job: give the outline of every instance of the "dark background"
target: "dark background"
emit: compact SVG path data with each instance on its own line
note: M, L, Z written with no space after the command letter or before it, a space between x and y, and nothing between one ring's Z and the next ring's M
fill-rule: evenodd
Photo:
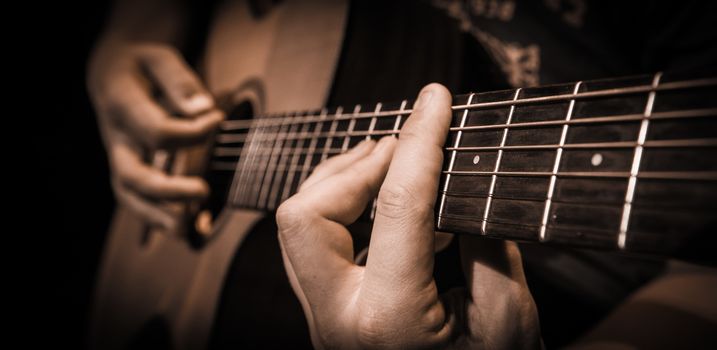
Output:
M28 303L32 306L20 312L27 318L32 333L26 341L66 345L71 349L85 348L85 334L95 275L114 203L109 181L107 161L85 85L85 68L89 53L103 25L110 2L101 0L80 4L58 3L50 5L35 4L36 8L30 8L33 37L22 41L30 48L21 55L39 76L22 80L31 86L22 92L31 94L33 115L40 118L24 118L23 122L29 122L32 158L40 168L38 179L21 179L39 181L40 185L31 188L40 192L40 202L33 195L21 200L32 201L33 213L27 220L42 233L28 236L31 245L41 247L42 259L33 260L39 255L31 254L33 261L39 261L37 269L22 276L30 281L29 285L38 284L37 295Z

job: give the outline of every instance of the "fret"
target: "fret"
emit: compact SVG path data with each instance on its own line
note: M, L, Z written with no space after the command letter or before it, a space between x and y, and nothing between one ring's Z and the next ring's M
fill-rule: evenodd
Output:
M242 168L240 180L234 195L234 202L244 205L248 205L248 199L250 194L253 190L250 185L250 183L253 178L252 174L254 165L258 155L253 151L258 147L258 143L261 138L261 134L265 128L263 127L255 127L250 134L249 146L247 152L248 156L244 158Z
M281 149L279 159L276 164L272 169L275 173L273 181L270 187L269 194L267 198L265 207L269 210L273 210L277 204L278 197L280 196L280 191L283 187L283 183L288 180L288 176L289 176L287 163L295 156L294 149L294 145L304 139L297 139L291 136L298 135L297 130L300 125L304 133L305 129L308 124L292 124L290 127L288 132L285 136ZM300 118L300 114L296 114L294 118Z
M244 185L247 183L247 170L249 162L249 158L255 156L252 152L254 148L254 138L257 134L258 127L257 129L252 129L247 131L247 141L242 148L242 152L238 164L234 167L235 171L227 199L229 203L239 203L239 196L243 194L246 189Z
M293 152L296 144L299 142L303 142L303 139L293 139L292 136L297 134L299 125L305 133L305 127L309 124L292 124L286 138L283 143L279 160L273 169L276 173L272 184L270 188L270 193L267 198L266 207L269 210L273 210L278 204L284 184L289 178L289 169L291 165L289 163L297 154ZM277 169L281 167L281 171ZM290 174L293 178L293 173Z
M573 119L591 118L597 116L605 116L637 114L642 115L649 95L645 93L637 93L628 95L611 95L575 100ZM591 93L635 86L648 86L652 88L652 82L654 77L649 75L599 81L593 81L582 83L579 94Z
M349 124L346 134L348 136L345 136L341 149L342 149L342 153L347 151L350 145L350 141L351 137L350 135L357 123L357 118L353 118L359 113L361 109L361 105L357 105L354 107L353 116L355 116L351 118Z
M626 237L629 221L635 186L640 165L642 153L642 145L645 141L649 124L649 119L652 113L652 109L655 98L655 92L654 90L649 93L645 106L644 117L641 124L636 146L628 183L619 231L617 244L619 249L625 249ZM662 73L656 73L652 83L653 88L657 88Z
M285 182L279 198L275 204L276 207L287 199L290 194L293 194L292 188L298 174L297 175L299 161L302 154L295 151L298 148L303 148L306 139L301 139L296 141L296 147L291 150L292 156L289 168L287 169L287 173ZM310 124L307 123L302 126L302 132L305 133L309 131Z
M398 114L396 117L392 131L394 132L393 136L396 137L397 134L401 126L402 126L403 116L402 114ZM404 111L408 101L407 100L403 100L399 109L399 111Z
M635 145L634 143L628 148L600 149L565 149L562 154L562 163L559 168L560 172L586 172L590 171L595 172L629 172L632 166L633 158L633 152Z
M588 201L598 204L606 204L623 205L625 192L627 185L627 177L623 178L584 178L558 177L555 184L553 199L555 201L567 203L583 203Z
M290 171L287 180L288 184L285 184L285 188L281 193L281 197L278 204L286 200L290 196L297 192L299 187L310 170L310 166L313 159L317 152L316 146L319 140L314 136L319 134L323 126L322 122L308 121L302 131L305 136L297 141L296 146L291 152L295 155L296 159L292 159L292 164L289 170L294 169ZM325 108L315 112L317 115L327 115L327 111Z
M257 208L266 208L266 206L273 182L275 173L274 169L277 167L279 160L283 158L284 154L284 143L289 133L291 133L297 124L284 123L279 128L273 148L269 156L265 171L264 171L261 179L259 197L257 203Z
M568 126L566 123L563 127L555 157L552 173L549 182L548 189L545 201L545 206L541 220L541 224L539 234L539 239L542 241L546 240L546 229L548 222L548 215L550 212L558 170L560 166L563 147L565 143L568 130ZM569 121L571 118L574 106L575 100L571 100L569 104L567 112L565 116L565 122ZM577 94L581 84L581 81L575 84L573 91L573 94Z
M339 122L339 117L342 115L343 109L342 107L338 107L335 113L334 118L331 124L330 130L325 141L323 151L321 156L320 161L325 161L328 156L327 149L331 148L333 140L333 136L336 132Z
M624 142L634 142L637 138L639 132L640 124L638 121L629 121L625 122L609 123L595 125L585 124L576 124L570 125L566 139L566 147L572 144L589 143Z
M442 223L441 216L442 214L443 216L446 199L446 195L445 193L450 185L450 181L451 175L446 173L443 189L444 192L441 196L439 204L438 213L439 219L437 220L439 229L442 228L441 221ZM452 151L448 165L448 172L453 171L454 164L457 153L457 151ZM459 125L462 127L464 126L468 115L468 110L463 110L461 120ZM455 138L454 147L459 147L461 139L462 133L463 132L459 131ZM466 104L469 105L471 104L474 96L474 93L468 96Z
M314 130L314 132L311 138L309 149L302 167L302 171L299 180L297 184L299 185L305 181L308 176L309 170L312 164L314 153L316 150L318 142L318 135L320 134L324 124L324 120L326 119L328 113L327 109L323 108L321 112L321 117Z
M259 196L265 171L267 166L267 161L271 155L268 155L257 152L251 161L258 166L249 168L249 178L246 185L248 189L245 198L245 205L250 206L256 206L259 200ZM272 140L268 140L262 136L269 134L276 134L280 128L276 126L261 127L259 135L260 137L255 143L255 148L274 147L274 144L278 138Z
M488 195L483 216L483 221L481 225L481 233L486 236L487 230L488 217L491 209L492 199L494 191L497 178L495 174L491 178L491 183L489 189ZM499 171L503 152L502 150L498 150L495 165L493 172L496 173ZM505 146L507 138L508 132L507 126L503 131L503 133L500 145L501 147ZM512 116L515 109L515 105L511 105L509 114L508 115L505 124L510 125ZM513 97L513 101L517 100L521 90L520 88L515 90L515 93Z
M365 140L371 140L371 135L373 132L376 125L377 119L376 115L375 116L371 118L371 121L368 130L368 135L366 135ZM377 103L375 108L374 110L374 114L378 114L381 110L382 106L381 102Z

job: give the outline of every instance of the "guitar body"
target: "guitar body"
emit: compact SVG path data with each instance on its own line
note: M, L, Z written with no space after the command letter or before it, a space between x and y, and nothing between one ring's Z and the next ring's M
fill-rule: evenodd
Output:
M150 229L127 209L119 207L113 217L98 278L91 317L90 344L93 348L124 348L148 342L166 344L172 347L190 349L207 347L220 296L232 258L254 226L263 216L262 212L224 208L215 220L208 236L201 245L192 244L183 234L169 233ZM339 56L348 7L345 1L320 0L310 2L286 1L260 16L244 1L227 1L218 11L208 39L202 70L205 80L211 92L231 108L243 103L250 105L254 115L279 111L317 109L325 104ZM206 152L194 150L176 154L172 169L173 173L197 173L206 159Z

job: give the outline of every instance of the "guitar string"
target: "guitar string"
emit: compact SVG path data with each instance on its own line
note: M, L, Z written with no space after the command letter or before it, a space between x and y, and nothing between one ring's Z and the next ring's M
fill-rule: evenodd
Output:
M345 137L345 141L349 141L350 137L361 136L368 138L372 136L385 135L394 135L398 132L394 130L384 130L361 132L331 132L317 135L314 129L311 137L307 137L305 132L300 133L292 132L295 136L282 137L283 134L276 135L268 134L275 142L280 141L315 139L325 137ZM372 117L372 123L380 117L386 117L390 116L395 117L409 114L410 110L382 112L377 112L378 109L372 113L368 113L364 116L359 113L354 113L348 117L343 118L339 115L332 118L323 117L321 121L330 120L338 121L339 119L348 120L353 124L358 117ZM451 128L451 132L455 131L483 129L487 128L526 127L555 124L558 125L565 125L566 123L562 121L544 121L540 122L518 123L510 126L502 125L493 125L471 126L465 128ZM446 150L465 151L498 150L509 149L546 149L555 148L555 145L526 145L524 146L484 147L472 147L446 148ZM662 118L670 118L693 117L715 114L717 109L703 109L705 110L691 111L665 112L660 115L655 114L655 119ZM619 121L641 118L643 116L631 115L624 116L600 117L578 119L578 123L589 123ZM279 123L275 123L277 119L273 120L277 127L280 125L284 128L289 125L313 123L313 116L299 117L294 117L281 118ZM705 140L674 140L677 142L672 142L672 146L710 146L714 145L714 140L709 139ZM589 148L602 147L629 147L635 144L627 141L622 143L604 143L601 145L592 144L576 145L575 147ZM601 95L607 96L632 92L636 93L642 91L639 87L632 89L616 89L601 91L596 91ZM249 122L250 127L264 127L262 129L273 125L270 123L256 123L256 121L268 120L263 118ZM684 87L688 85L693 86L703 84L711 84L717 81L717 79L699 80L697 84L694 83L690 84L683 83ZM241 154L241 147L233 150L225 147L218 152L233 152L237 155ZM478 104L469 106L453 106L455 110L471 108L477 108L486 104ZM541 102L547 99L552 100L559 100L563 97L559 96L551 96L540 98ZM519 100L524 104L537 102L539 98ZM663 141L663 145L649 145L646 147L669 147L671 143ZM581 97L594 97L596 94L583 93ZM254 158L264 152L251 152ZM255 172L255 170L249 169L243 169L242 173L251 172ZM231 137L235 135L220 134L220 137ZM505 105L515 105L517 101L511 101ZM576 95L569 95L572 99L576 99ZM454 174L468 174L468 172L457 173ZM255 162L251 161L244 164L250 164ZM664 86L661 90L668 90ZM244 133L239 137L246 137ZM470 174L479 174L477 171ZM713 178L708 173L708 178ZM258 142L264 141L259 138ZM328 151L333 153L333 150L325 150ZM234 142L238 140L237 140L228 140ZM278 171L283 171L280 167ZM224 169L228 168L225 164Z
M644 85L584 92L573 94L563 94L520 99L478 103L452 106L452 110L457 111L494 108L507 106L544 103L585 99L603 97L613 97L625 95L691 88L706 87L717 85L717 78L708 78L665 83L656 87L649 85ZM300 123L313 123L321 120L321 115L316 111L300 113L295 113L290 116L285 113L268 115L258 118L246 120L229 120L222 122L220 128L224 130L246 130L259 125L274 125ZM382 111L378 113L364 112L353 114L331 115L325 121L358 119L365 118L376 118L393 117L412 113L411 109ZM300 115L304 113L310 113L307 115ZM469 95L458 95L467 97Z
M591 117L566 120L552 120L528 122L505 124L476 125L459 127L450 127L449 133L461 131L475 131L510 128L508 129L555 127L567 125L578 125L605 124L621 122L641 121L644 117L642 113L624 115ZM335 137L351 137L382 136L398 134L401 131L389 130L377 130L367 131L345 131L323 132L317 134L305 133L299 133L290 138L284 138L293 140L300 139L305 139ZM700 109L691 109L660 112L652 113L651 120L690 119L712 117L717 116L717 108L704 108ZM217 143L224 144L243 143L247 141L247 134L238 134L220 133L217 137ZM269 134L265 135L266 139L274 139L282 134ZM254 139L257 141L263 141L260 139Z

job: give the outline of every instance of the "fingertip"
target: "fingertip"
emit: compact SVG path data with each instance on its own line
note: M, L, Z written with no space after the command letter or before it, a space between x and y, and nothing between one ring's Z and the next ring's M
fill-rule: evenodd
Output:
M428 106L436 103L436 101L450 101L451 97L450 91L443 85L435 82L427 85L422 88L418 95L418 97L414 104L413 110L420 110Z
M209 195L210 191L210 188L208 184L203 178L197 177L190 177L189 180L192 181L193 185L193 191L196 196L201 199L205 198Z
M209 94L205 93L197 93L184 100L183 104L185 111L189 114L196 114L211 109L215 105L213 98Z
M443 85L439 83L434 82L425 86L422 90L429 90L439 94L450 96L450 91Z

